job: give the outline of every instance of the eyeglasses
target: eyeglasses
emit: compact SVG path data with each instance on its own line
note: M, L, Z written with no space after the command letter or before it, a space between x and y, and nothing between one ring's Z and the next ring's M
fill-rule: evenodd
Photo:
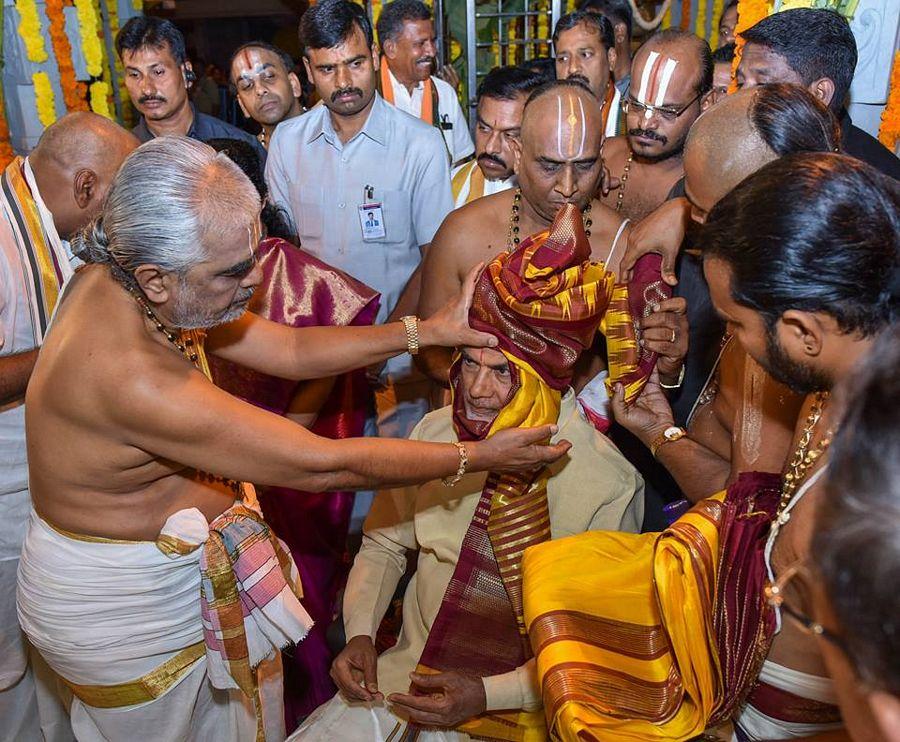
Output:
M701 97L702 93L698 92L692 99L679 109L675 109L668 107L659 107L639 102L630 95L623 101L622 106L623 111L627 114L633 109L637 114L642 114L648 118L656 115L663 120L669 122L673 122L679 118L689 107Z
M803 630L812 635L821 637L846 653L847 649L844 640L836 634L798 610L788 604L785 600L786 589L789 583L799 575L801 579L797 581L812 584L813 577L801 561L789 567L781 573L775 583L767 585L765 589L765 598L768 605L783 612L796 622Z

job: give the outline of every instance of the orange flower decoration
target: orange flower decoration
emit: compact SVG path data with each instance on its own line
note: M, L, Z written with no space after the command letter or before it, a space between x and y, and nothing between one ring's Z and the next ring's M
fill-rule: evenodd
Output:
M72 51L65 28L64 6L68 4L63 0L45 0L45 6L46 14L49 20L49 33L60 76L60 83L67 111L88 110L88 105L86 101L86 86L76 80L74 68L72 61Z
M892 70L888 100L882 114L879 135L879 141L892 151L896 153L896 147L900 137L900 50L895 55Z
M2 96L0 96L0 169L5 169L8 164L15 157L15 153L12 148L10 142L10 135L5 115Z

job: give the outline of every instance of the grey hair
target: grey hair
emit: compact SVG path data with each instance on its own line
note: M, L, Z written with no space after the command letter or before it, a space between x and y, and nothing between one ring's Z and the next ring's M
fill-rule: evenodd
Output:
M191 267L206 260L214 245L210 244L213 235L232 228L249 226L257 218L261 205L256 188L236 164L204 143L184 137L163 136L145 143L128 156L113 181L100 215L76 238L74 248L87 262L106 263L130 276L139 265L151 264L183 276Z

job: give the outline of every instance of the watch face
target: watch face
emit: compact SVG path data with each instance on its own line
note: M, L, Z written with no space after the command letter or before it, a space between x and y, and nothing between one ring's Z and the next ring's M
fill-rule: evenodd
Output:
M669 440L674 440L680 437L682 433L681 428L675 427L671 427L664 431L664 436Z

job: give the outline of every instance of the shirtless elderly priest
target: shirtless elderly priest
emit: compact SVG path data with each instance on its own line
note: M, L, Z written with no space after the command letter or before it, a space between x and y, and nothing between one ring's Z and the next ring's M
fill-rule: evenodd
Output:
M568 444L538 445L556 431L550 425L457 446L407 441L318 438L295 423L234 398L211 383L204 350L267 374L296 380L329 376L389 358L418 342L483 345L489 337L468 327L465 294L437 320L368 327L288 328L242 313L262 275L256 260L260 204L255 188L235 164L203 143L167 136L144 144L128 157L114 180L101 215L81 241L92 263L72 277L41 350L26 396L26 429L33 511L19 568L18 617L30 640L73 692L72 724L79 741L154 737L167 740L274 740L284 738L278 648L303 637L311 622L299 601L299 581L289 555L259 515L249 481L311 491L404 485L476 470L531 468L558 459Z
M501 349L462 348L450 369L453 404L428 415L412 433L412 439L441 442L469 441L513 425L558 422L559 432L573 443L567 459L528 475L470 474L456 482L436 480L420 486L378 493L364 528L363 546L350 573L343 608L348 645L335 661L331 673L343 692L317 710L295 735L295 740L386 740L545 739L546 731L531 653L523 627L519 566L523 551L534 543L591 530L638 530L643 514L643 484L639 475L607 439L581 417L569 384L574 360L590 342L607 305L603 297L611 277L601 265L586 263L591 251L577 209L569 204L559 213L551 229L492 262L477 283L470 319L471 326L497 333ZM417 570L404 595L402 628L398 643L377 659L373 639L404 571L407 549L419 550Z

